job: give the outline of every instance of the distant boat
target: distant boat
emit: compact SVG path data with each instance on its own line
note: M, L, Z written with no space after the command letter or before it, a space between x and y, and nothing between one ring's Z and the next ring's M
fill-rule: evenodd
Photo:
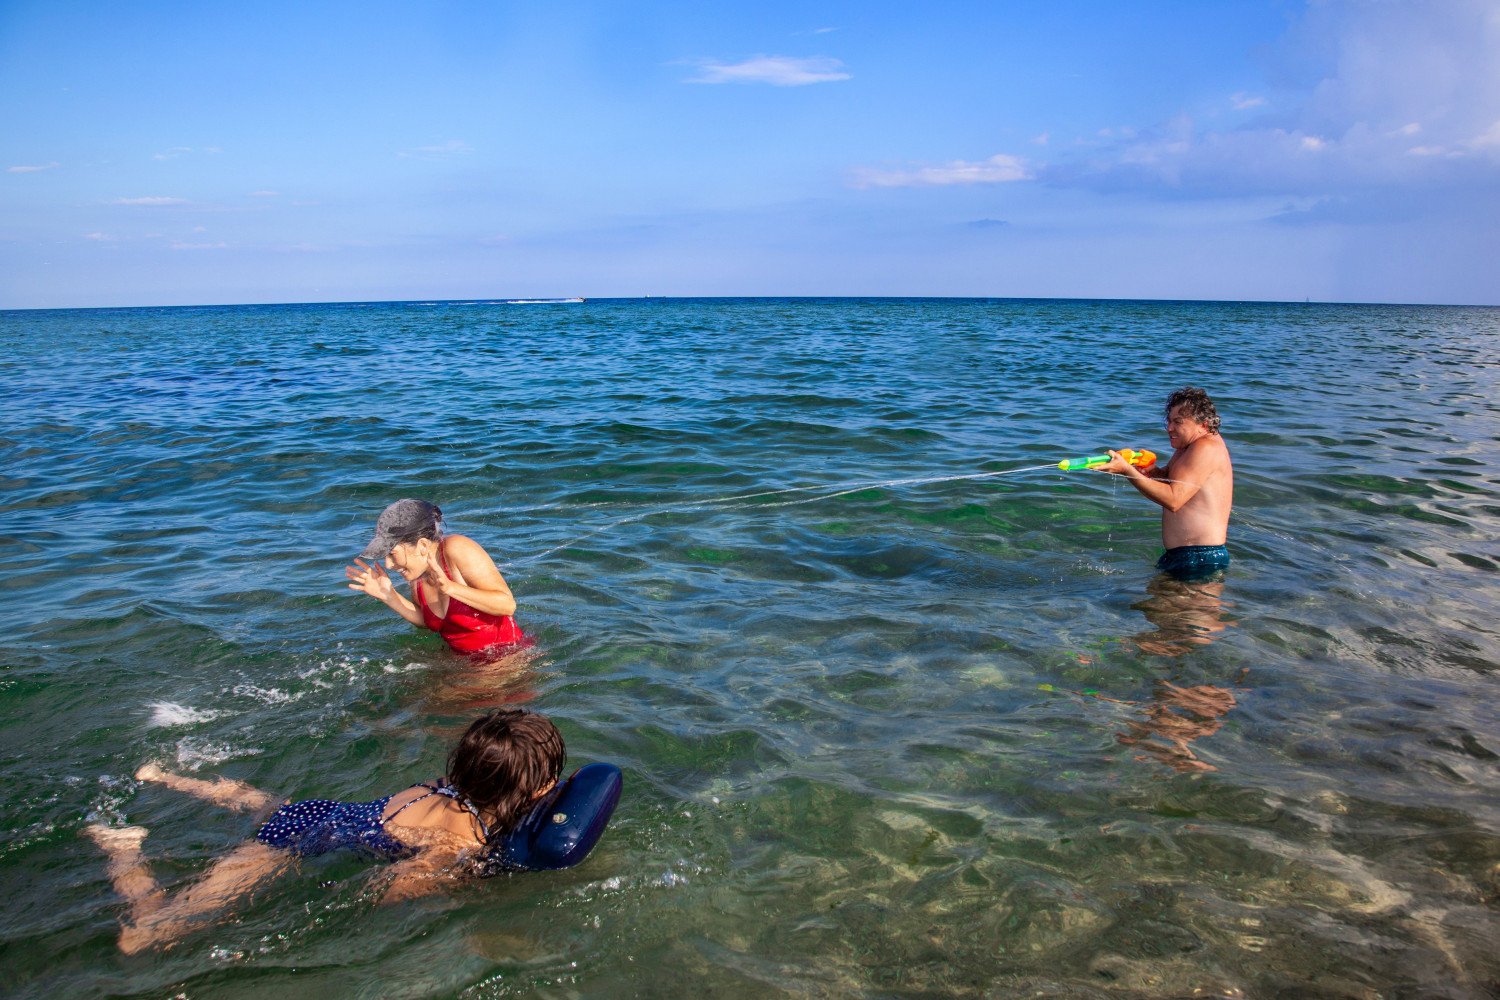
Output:
M515 304L519 305L528 304L569 304L582 303L586 301L584 297L567 297L565 298L546 298L506 300L506 304Z

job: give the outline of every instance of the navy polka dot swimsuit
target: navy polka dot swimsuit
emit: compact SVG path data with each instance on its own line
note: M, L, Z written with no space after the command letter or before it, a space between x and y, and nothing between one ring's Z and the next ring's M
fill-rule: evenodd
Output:
M351 803L315 799L289 803L280 807L256 833L257 840L270 846L286 849L300 856L316 856L341 848L347 848L385 860L397 860L414 855L417 849L404 844L384 830L385 812L392 795L371 802ZM437 785L420 784L416 786L427 789L427 795L419 796L402 805L391 818L412 804L435 793L461 802L474 816L486 842L489 838L489 832L477 810L444 780Z
M341 848L348 848L386 860L395 860L415 854L415 850L403 844L385 831L383 817L392 795L371 802L351 803L316 799L290 803L279 808L256 834L256 840L271 846L286 849L300 856L316 856Z

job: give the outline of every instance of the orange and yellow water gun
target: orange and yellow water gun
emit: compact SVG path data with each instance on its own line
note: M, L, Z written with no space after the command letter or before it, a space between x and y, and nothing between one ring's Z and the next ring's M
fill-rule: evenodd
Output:
M1057 467L1062 470L1095 469L1111 462L1111 456L1107 454L1065 459L1059 462ZM1144 470L1153 466L1156 461L1156 456L1152 451L1141 449L1120 449L1119 453L1127 462Z

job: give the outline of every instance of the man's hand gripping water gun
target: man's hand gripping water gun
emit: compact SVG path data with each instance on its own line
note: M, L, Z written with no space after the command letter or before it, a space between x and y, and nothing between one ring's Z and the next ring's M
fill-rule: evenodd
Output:
M1144 471L1150 471L1156 462L1156 456L1152 451L1141 449L1122 449L1118 451L1111 451L1107 454L1065 459L1058 463L1058 469L1066 471L1084 469L1103 469L1111 464L1117 458Z

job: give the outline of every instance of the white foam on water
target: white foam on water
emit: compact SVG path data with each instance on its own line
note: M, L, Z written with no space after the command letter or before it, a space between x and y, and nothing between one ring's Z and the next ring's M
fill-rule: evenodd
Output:
M213 767L233 759L258 755L263 751L254 747L234 747L226 744L193 737L188 737L179 741L176 747L176 758L178 766L183 770L196 771L205 766Z
M196 709L174 702L161 701L150 703L146 706L152 711L148 725L155 728L194 725L214 719L224 714L221 710Z
M87 822L102 824L108 826L125 826L124 804L128 797L132 795L137 785L132 779L114 775L101 774L97 779L101 791L94 799L84 817Z
M417 662L409 662L404 664L388 663L382 667L382 672L386 674L401 674L423 670L427 669L427 665Z
M418 662L376 661L368 657L338 656L323 659L296 673L298 679L305 681L320 689L346 686L368 672L375 671L385 674L402 674L426 669L426 665Z
M303 670L298 671L296 676L300 679L309 682L319 689L328 689L338 683L345 683L353 678L368 661L368 658L330 658L322 660Z
M263 688L253 684L243 683L231 688L231 693L238 696L250 698L267 705L281 705L300 700L302 694L292 694L277 688Z

